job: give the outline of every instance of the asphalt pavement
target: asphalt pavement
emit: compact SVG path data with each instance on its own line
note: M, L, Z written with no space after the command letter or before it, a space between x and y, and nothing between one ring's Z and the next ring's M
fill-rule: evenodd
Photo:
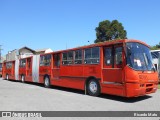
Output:
M116 96L108 95L101 95L98 97L94 97L87 95L84 94L84 91L59 87L52 86L51 88L45 88L40 84L24 83L16 81L9 80L9 81L1 79L0 77L0 111L160 111L160 90L159 90L155 93L140 97L132 98L130 99ZM160 118L152 118L152 120L160 120ZM68 119L74 119L72 118L65 118ZM93 118L92 120L96 119L97 118ZM126 119L128 118L122 118L124 119L122 120ZM79 119L83 119L81 118L76 118ZM61 118L56 118L59 119ZM115 119L117 118L112 118ZM135 118L130 118L133 119Z

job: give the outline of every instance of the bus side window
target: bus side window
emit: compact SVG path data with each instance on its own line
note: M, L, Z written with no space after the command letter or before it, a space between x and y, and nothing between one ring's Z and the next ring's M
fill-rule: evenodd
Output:
M106 48L105 51L105 64L108 65L112 65L112 48Z
M94 47L92 48L88 48L84 50L84 63L87 64L99 64L100 60L100 48L98 47Z
M20 61L20 65L18 66L22 67L25 67L26 65L26 59L21 59Z
M122 47L117 47L115 50L115 61L116 65L121 65L122 63Z
M75 53L75 59L74 63L77 64L82 64L82 50L76 50Z
M62 53L62 64L65 65L69 65L73 64L73 51L70 51Z
M6 66L7 69L12 67L12 62L8 62L7 61Z
M55 54L54 57L54 65L55 67L59 67L60 65L60 54Z
M40 66L43 66L44 65L43 60L44 62L44 56L40 56Z
M73 64L73 51L69 51L67 57L68 64Z
M65 65L67 64L67 52L66 52L62 54L62 64Z
M50 66L51 62L51 55L50 54L46 55L40 56L40 66Z
M51 55L49 54L50 55L46 55L45 58L46 59L45 66L50 66L51 62Z

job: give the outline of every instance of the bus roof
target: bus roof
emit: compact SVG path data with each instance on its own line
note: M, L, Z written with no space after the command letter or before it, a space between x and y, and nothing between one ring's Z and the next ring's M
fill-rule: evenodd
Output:
M92 44L78 47L74 48L66 49L67 50L62 50L51 52L54 53L58 53L67 51L81 49L93 47L104 46L108 45L117 44L131 42L137 42L143 44L148 47L150 48L150 46L143 42L139 40L129 39L121 39L119 40L113 40L102 42Z
M160 48L159 50L149 50L152 52L160 52Z

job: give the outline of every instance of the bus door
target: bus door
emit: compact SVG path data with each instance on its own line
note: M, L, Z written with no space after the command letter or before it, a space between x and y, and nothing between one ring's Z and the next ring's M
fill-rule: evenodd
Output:
M15 61L12 62L11 75L14 76L15 76Z
M103 48L104 52L103 52L104 57L102 58L104 58L103 67L103 84L104 84L115 87L116 86L122 86L123 80L123 74L122 76L123 72L122 71L123 63L124 59L123 61L123 46L124 45L121 44L117 45L107 46Z
M26 71L26 76L32 76L32 58L30 57L31 58L27 58L27 62Z
M60 53L56 53L58 54L54 54L53 57L53 63L52 74L53 80L59 80L60 72Z

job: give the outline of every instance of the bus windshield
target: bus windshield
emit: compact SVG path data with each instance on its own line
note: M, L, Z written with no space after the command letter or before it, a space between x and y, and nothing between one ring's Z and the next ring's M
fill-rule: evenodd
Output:
M146 46L142 44L138 43L134 43L130 42L126 44L127 50L127 62L128 66L129 66L134 69L136 70L149 71L154 70L155 72L155 68L153 67L151 54L150 53L150 49Z

